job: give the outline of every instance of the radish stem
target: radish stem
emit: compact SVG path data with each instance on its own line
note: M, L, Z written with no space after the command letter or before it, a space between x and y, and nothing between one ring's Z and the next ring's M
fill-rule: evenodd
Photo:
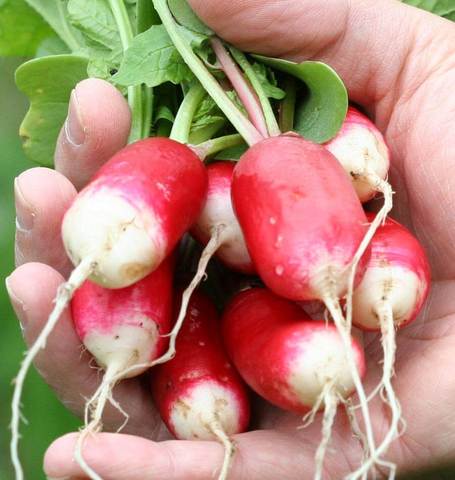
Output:
M296 99L296 83L294 78L290 76L287 76L284 83L284 88L286 95L281 104L279 114L279 120L280 128L282 132L288 132L293 130L294 126L295 105Z
M235 128L243 137L249 145L253 145L263 139L263 137L250 121L241 113L203 63L193 51L187 41L182 35L179 30L179 26L176 22L170 11L166 0L153 0L154 5L173 43L185 62L201 83L207 92L214 100Z
M194 115L198 107L206 94L204 89L201 84L198 83L192 86L184 98L180 106L174 121L170 136L171 139L184 143L188 143L189 135Z
M237 65L232 59L221 41L217 38L213 38L210 43L223 70L233 87L246 110L253 124L264 137L268 136L267 126L259 99L257 94L252 87L244 77L241 71Z
M142 124L143 120L142 107L142 86L140 85L128 87L128 101L132 115L132 123L128 143L134 142L142 138L143 130ZM118 28L122 45L123 51L128 49L133 38L133 31L125 5L122 0L109 0L109 4Z
M242 137L238 134L232 134L212 139L194 146L192 148L202 160L223 150L232 147L240 145L244 142Z
M232 55L247 77L258 97L261 105L267 128L269 136L276 136L281 134L281 132L271 105L270 101L265 92L253 68L249 62L245 54L239 50L231 46L228 48Z

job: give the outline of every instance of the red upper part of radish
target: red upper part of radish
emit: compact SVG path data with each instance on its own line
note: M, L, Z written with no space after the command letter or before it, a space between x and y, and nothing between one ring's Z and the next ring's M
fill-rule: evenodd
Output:
M64 217L62 232L66 251L75 265L87 257L93 257L96 267L90 279L99 284L111 288L127 287L154 270L172 250L185 231L189 229L199 215L205 199L207 187L207 176L205 168L194 152L184 145L166 138L149 138L127 146L115 155L100 170L87 187L81 191Z
M244 237L232 207L231 194L232 179L235 163L227 161L214 162L207 166L208 180L208 186L207 199L201 214L190 232L200 241L205 244L209 241L215 227L221 225L225 225L220 240L222 242L216 254L219 259L227 266L237 271L253 274L255 270L246 246Z
M380 329L378 314L381 305L385 302L392 308L395 325L401 327L413 321L420 311L429 292L431 272L426 254L419 242L406 228L389 217L383 226L379 227L371 242L371 255L362 279L354 291L353 300L353 323L360 328L367 330L376 330ZM369 213L367 217L370 221L374 218L374 214Z
M176 356L171 360L152 369L151 385L153 396L161 415L169 430L179 439L215 439L209 426L217 422L228 436L246 430L249 419L249 403L245 387L243 383L226 356L221 340L216 309L208 298L196 290L191 299L187 315L176 342Z
M167 349L168 339L162 335L169 333L172 323L172 300L173 258L167 258L155 271L133 285L122 289L107 289L87 280L75 293L71 303L73 321L78 334L84 344L100 365L105 369L112 365L117 365L120 371L136 364L148 362L160 356ZM131 376L140 374L143 370L131 372Z
M228 353L242 377L257 393L278 407L298 413L304 413L313 407L327 384L331 382L336 393L347 398L354 390L354 386L346 358L343 342L335 327L323 321L312 321L299 306L277 296L268 290L260 288L254 288L242 292L235 297L226 310L223 317L223 336ZM363 376L365 369L365 362L362 348L356 339L352 339L352 348L359 374Z
M329 142L325 146L339 161L352 180L355 189L361 201L365 202L374 197L377 192L373 180L365 177L366 172L370 172L382 180L386 179L389 170L390 158L389 150L381 133L370 119L353 107L349 107L346 118L337 136Z
M353 187L338 161L323 147L304 140L297 136L280 136L264 140L250 148L241 158L234 171L232 194L234 209L245 236L248 249L259 274L267 286L280 296L296 300L310 300L343 295L346 290L350 263L368 228L366 217ZM368 255L365 255L358 268L359 277Z

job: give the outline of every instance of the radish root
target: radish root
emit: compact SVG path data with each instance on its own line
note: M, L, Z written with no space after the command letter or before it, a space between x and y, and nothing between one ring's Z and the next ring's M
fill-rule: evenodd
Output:
M219 224L213 230L212 237L202 252L197 271L191 282L182 295L181 308L175 324L171 332L165 336L170 338L169 347L166 353L151 362L135 365L124 370L118 373L113 379L115 381L119 380L132 371L136 369L150 368L156 365L165 363L175 357L176 351L175 347L177 336L182 326L186 315L189 302L192 294L206 274L206 269L210 260L223 242L222 235L225 228L225 224Z
M85 441L89 435L93 435L102 430L102 417L106 403L109 402L121 412L125 417L125 421L121 427L122 429L128 420L128 415L112 397L112 391L116 382L115 378L122 369L115 364L111 364L107 369L100 385L91 398L87 402L85 408L85 426L81 431L75 446L74 457L76 461L87 476L92 480L102 480L100 476L87 464L83 456L83 449Z
M210 423L210 431L216 436L219 441L224 447L224 455L223 464L220 472L217 480L226 480L229 472L232 461L235 451L234 445L225 432L217 420Z
M71 300L74 293L90 275L96 267L96 262L90 257L81 261L78 266L74 269L69 278L66 282L59 286L55 300L55 305L49 317L47 322L32 346L28 351L22 363L15 381L15 385L12 403L12 415L11 428L12 432L10 448L12 461L15 469L16 480L23 480L23 472L18 453L19 431L19 427L21 418L20 407L20 401L24 382L29 369L40 350L45 348L48 337L54 328L63 312L67 307Z

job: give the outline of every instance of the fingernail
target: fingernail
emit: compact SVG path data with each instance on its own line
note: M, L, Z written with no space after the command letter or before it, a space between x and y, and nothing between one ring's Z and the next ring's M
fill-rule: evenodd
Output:
M14 183L15 202L16 208L16 225L17 229L28 232L33 228L35 214L30 203L26 199L24 195L23 191L21 187L21 181L20 176L15 178Z
M5 286L11 302L13 308L19 320L22 330L26 321L26 311L27 313L26 307L24 303L17 295L15 291L11 279L11 275L5 279Z
M86 133L78 101L76 89L73 89L71 94L70 99L67 118L65 122L64 128L66 137L69 142L75 146L80 146L85 142Z

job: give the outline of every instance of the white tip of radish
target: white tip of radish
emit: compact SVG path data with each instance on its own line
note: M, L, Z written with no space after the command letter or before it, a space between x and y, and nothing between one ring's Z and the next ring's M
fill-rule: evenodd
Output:
M116 194L115 190L104 188L98 188L95 192L86 194L79 197L65 215L62 227L62 235L66 250L73 263L77 265L82 259L89 257L94 258L97 266L90 279L100 285L110 288L120 288L128 286L139 280L155 269L164 258L165 246L159 244L158 239L163 238L156 220Z
M416 274L408 269L397 266L382 266L374 267L370 266L366 271L362 280L354 292L353 299L353 323L367 329L376 330L381 327L377 309L386 302L392 308L395 327L411 321L426 292L426 283L419 278Z
M239 411L241 411L241 406L231 391L226 388L217 382L204 380L200 383L195 384L187 393L185 398L180 397L170 408L170 422L177 438L188 439L213 440L217 438L211 427L216 421L224 432L229 436L239 431Z
M201 231L206 238L211 238L213 226L220 225L224 226L220 242L220 246L217 251L217 256L227 265L235 269L241 270L250 267L252 262L246 246L244 236L233 210L229 191L222 190L219 194L214 193L210 194L196 225L197 230Z
M297 337L295 348L301 349L302 353L293 355L291 361L288 381L302 403L308 405L315 405L321 397L321 392L325 391L325 387L330 383L333 387L333 391L342 397L346 398L353 392L355 387L346 358L345 348L342 340L336 329L327 329L314 332L311 337L311 342L305 342ZM359 374L362 374L360 365L361 361L359 353L353 350Z
M389 152L381 133L377 129L367 118L355 110L350 108L344 125L339 133L335 138L325 145L328 150L335 156L342 165L346 172L350 174L354 186L359 198L362 202L366 202L375 196L377 190L370 180L364 176L367 172L374 174L383 181L387 176L389 165Z
M92 355L97 359L97 363L105 369L110 366L116 366L116 373L128 369L128 371L124 378L129 378L138 375L147 369L145 367L134 369L130 369L133 365L140 365L147 364L150 360L156 356L156 346L159 335L158 330L154 321L144 316L140 318L132 318L130 322L138 325L117 325L108 331L91 331L83 340L85 345Z

